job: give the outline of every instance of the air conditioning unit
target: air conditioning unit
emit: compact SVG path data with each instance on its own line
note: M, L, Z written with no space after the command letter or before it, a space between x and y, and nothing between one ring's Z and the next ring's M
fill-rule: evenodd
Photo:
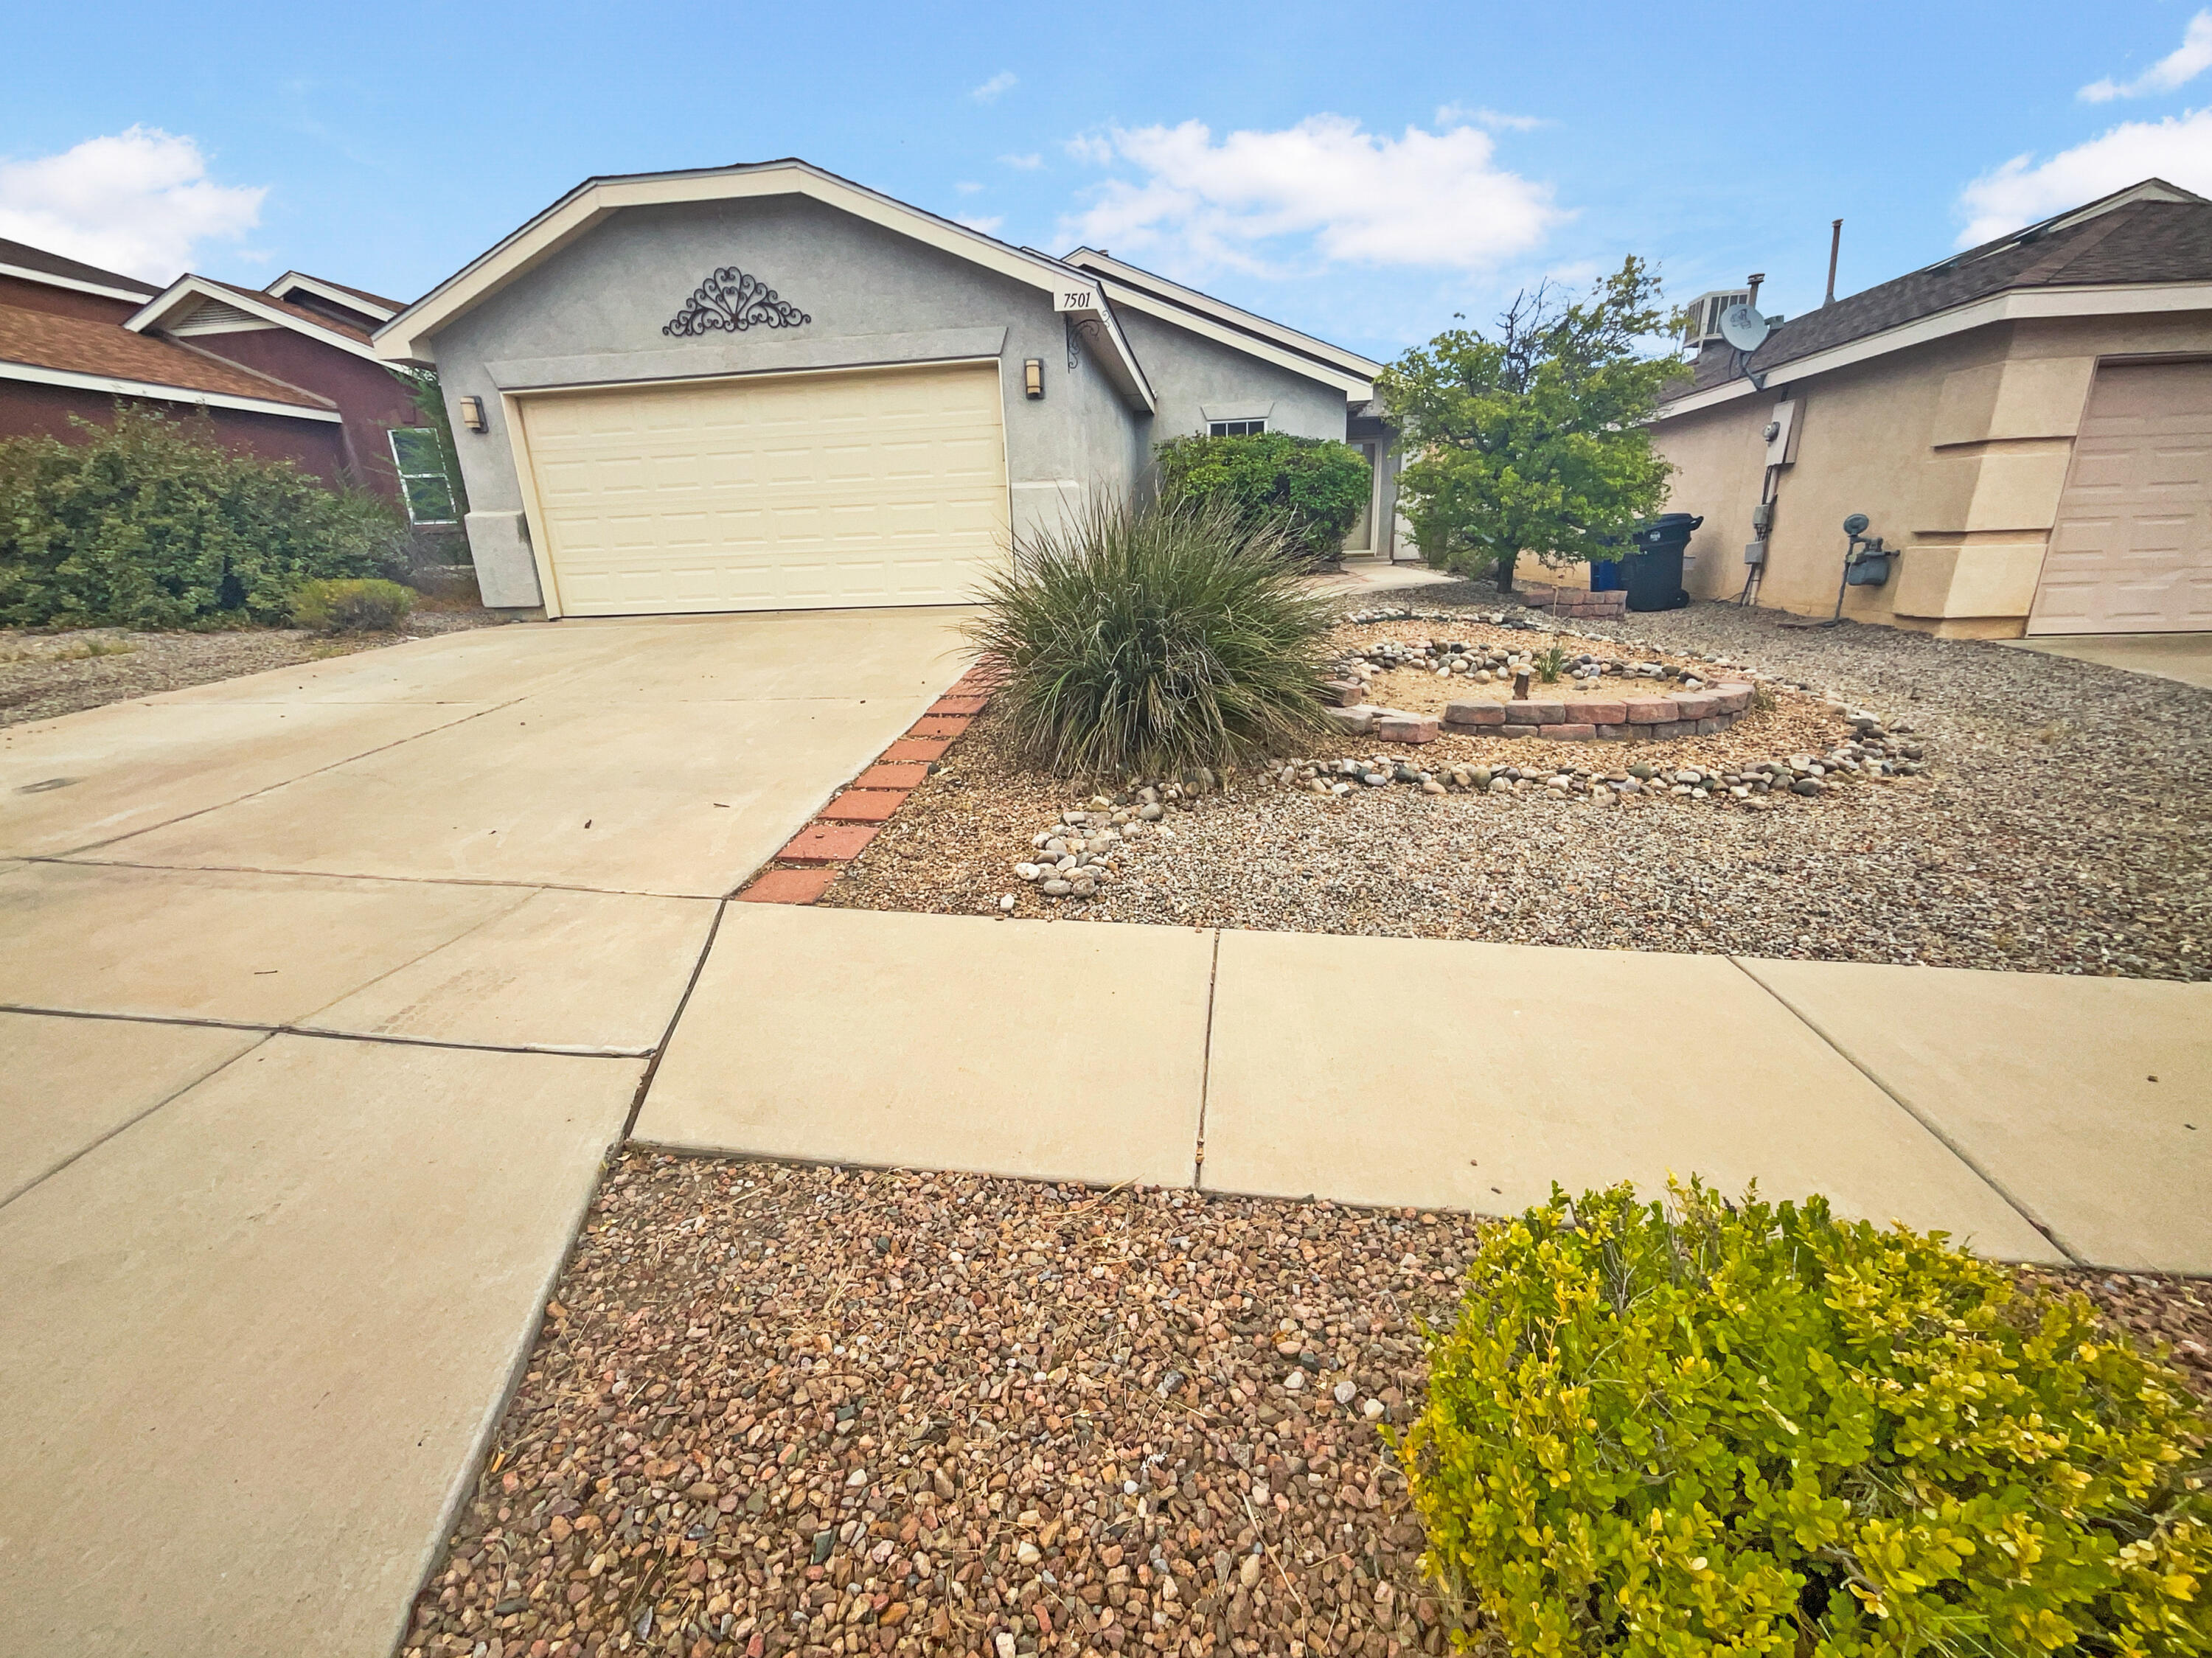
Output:
M1689 302L1685 345L1694 350L1710 343L1723 343L1721 319L1731 306L1751 304L1752 297L1749 288L1711 291L1699 295Z

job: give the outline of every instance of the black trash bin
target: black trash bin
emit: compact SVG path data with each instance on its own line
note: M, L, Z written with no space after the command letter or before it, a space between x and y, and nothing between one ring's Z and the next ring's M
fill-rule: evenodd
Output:
M1685 549L1692 533L1703 524L1703 518L1679 513L1665 514L1631 533L1630 539L1637 552L1621 562L1626 592L1626 607L1632 611L1656 611L1683 607L1689 600L1682 582Z

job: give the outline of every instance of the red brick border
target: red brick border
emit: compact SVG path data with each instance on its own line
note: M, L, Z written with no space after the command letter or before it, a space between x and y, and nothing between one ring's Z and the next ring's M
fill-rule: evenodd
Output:
M928 773L929 768L984 709L1003 677L994 666L978 663L936 700L921 719L819 811L735 897L740 902L806 905L815 903L835 881L845 863L858 855Z

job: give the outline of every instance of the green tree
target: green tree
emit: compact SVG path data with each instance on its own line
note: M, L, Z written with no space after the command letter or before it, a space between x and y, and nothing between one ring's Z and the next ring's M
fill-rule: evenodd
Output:
M1653 451L1647 423L1663 386L1683 372L1678 359L1646 355L1643 343L1668 325L1655 273L1633 256L1585 299L1572 303L1545 285L1518 295L1491 334L1460 327L1405 355L1382 375L1377 388L1402 428L1412 461L1399 475L1400 504L1428 562L1464 574L1494 571L1500 589L1510 590L1516 558L1526 551L1550 564L1619 556L1618 539L1663 504L1671 466Z

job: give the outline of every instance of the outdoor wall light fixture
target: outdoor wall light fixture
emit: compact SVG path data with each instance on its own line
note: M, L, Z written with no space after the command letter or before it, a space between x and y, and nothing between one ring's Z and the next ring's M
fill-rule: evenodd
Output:
M1043 363L1041 358L1024 359L1024 388L1026 398L1032 400L1041 400L1044 395L1043 380Z
M476 397L462 397L457 400L457 409L462 424L468 430L480 433L488 429L481 399Z

